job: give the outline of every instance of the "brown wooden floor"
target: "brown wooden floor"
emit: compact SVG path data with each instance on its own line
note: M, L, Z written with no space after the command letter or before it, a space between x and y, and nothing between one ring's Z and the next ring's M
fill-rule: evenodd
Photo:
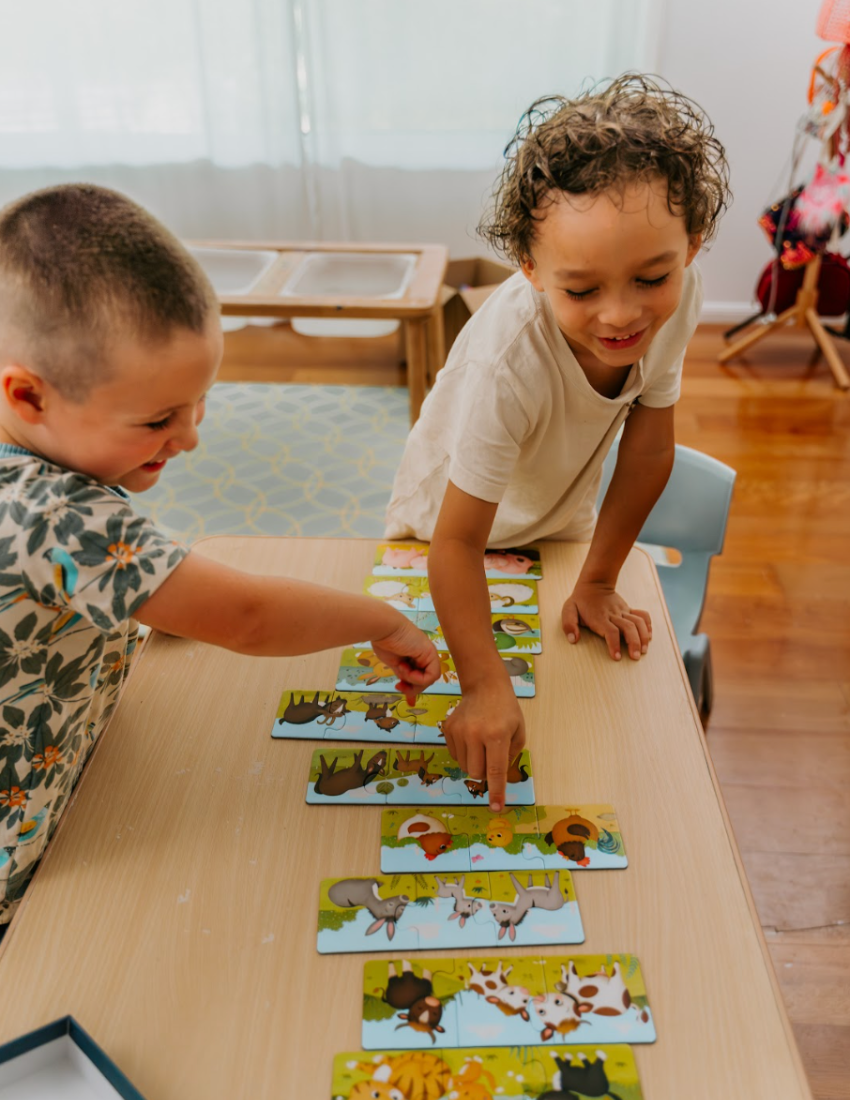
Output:
M706 734L816 1100L850 1099L850 396L838 393L824 364L813 362L809 337L790 331L767 339L740 362L721 368L715 358L721 346L720 328L704 327L691 342L677 418L678 441L711 454L739 471L724 553L713 565L703 626L713 645L716 700ZM282 324L273 329L245 329L228 336L222 380L382 384L402 384L395 337L374 341L301 339ZM843 359L850 365L850 344L838 343ZM718 982L733 982L736 975L718 975Z

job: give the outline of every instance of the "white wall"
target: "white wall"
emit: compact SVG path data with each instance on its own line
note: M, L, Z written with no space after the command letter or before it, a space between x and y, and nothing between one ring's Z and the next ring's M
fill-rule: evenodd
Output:
M828 46L814 32L821 0L662 0L665 5L659 55L659 73L705 108L727 150L735 202L724 218L716 243L700 259L705 282L705 320L733 320L748 313L758 275L773 253L756 221L765 206L785 193L795 124L805 108L810 68L815 58ZM813 142L810 157L817 151Z

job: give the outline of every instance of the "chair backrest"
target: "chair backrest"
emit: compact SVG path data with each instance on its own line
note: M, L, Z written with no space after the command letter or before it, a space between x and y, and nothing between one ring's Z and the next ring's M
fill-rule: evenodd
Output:
M674 548L684 553L697 551L711 555L720 553L723 547L730 504L736 473L732 468L707 455L687 447L676 445L674 466L669 481L646 521L639 535L640 541ZM615 440L605 460L598 498L600 505L609 486L617 460L619 440Z

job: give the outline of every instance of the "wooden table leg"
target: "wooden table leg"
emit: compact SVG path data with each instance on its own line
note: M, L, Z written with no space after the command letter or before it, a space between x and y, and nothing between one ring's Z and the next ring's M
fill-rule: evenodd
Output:
M428 353L426 333L427 319L418 318L405 321L407 364L407 378L410 397L410 413L411 427L419 417L420 409L425 397L427 373Z
M428 383L433 387L437 374L444 364L446 356L444 322L442 306L438 305L427 319L426 327Z

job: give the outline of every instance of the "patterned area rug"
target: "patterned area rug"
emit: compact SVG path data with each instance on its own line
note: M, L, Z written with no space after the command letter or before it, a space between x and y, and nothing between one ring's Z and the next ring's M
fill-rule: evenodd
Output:
M182 540L192 542L204 536L222 534L381 537L384 511L408 431L408 394L405 388L390 387L236 384L215 385L209 395L198 449L170 461L156 488L135 498L134 504Z

